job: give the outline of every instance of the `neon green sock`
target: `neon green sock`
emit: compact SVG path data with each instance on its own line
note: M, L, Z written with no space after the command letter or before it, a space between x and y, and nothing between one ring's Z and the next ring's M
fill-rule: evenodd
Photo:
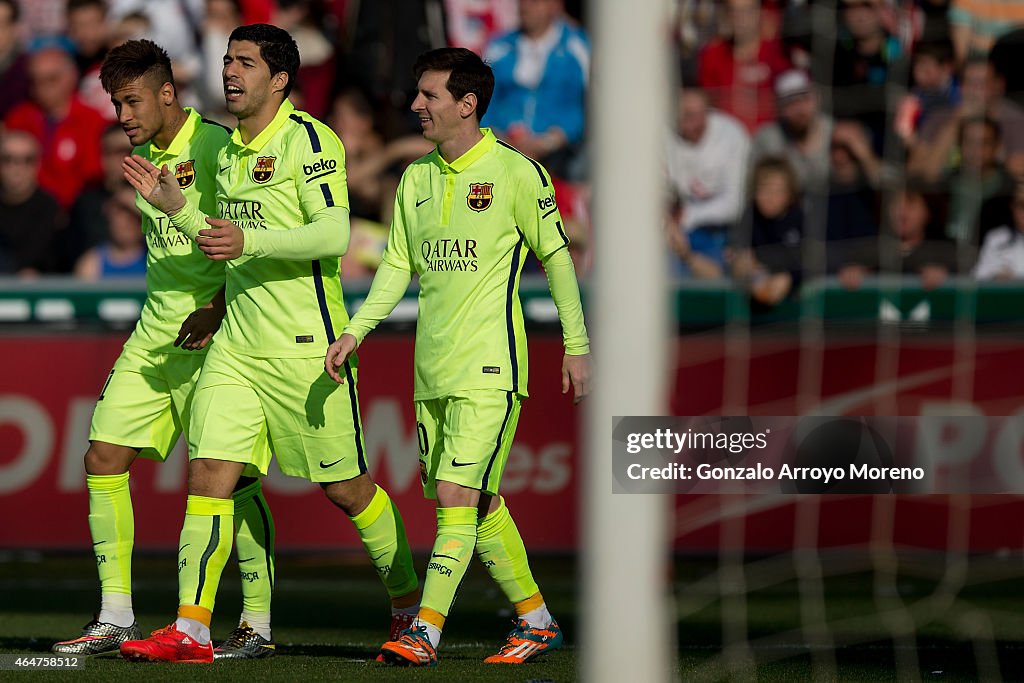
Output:
M234 500L188 495L185 519L180 538L178 554L179 616L194 619L209 626L220 578L231 550L233 531Z
M491 576L495 580L510 602L516 604L538 593L539 589L532 575L523 541L505 503L502 497L498 509L478 520L476 552Z
M233 493L235 541L242 583L243 615L266 615L269 622L275 572L274 548L275 544L275 528L273 518L263 494L260 479Z
M101 586L101 593L112 593L131 594L131 559L134 540L134 519L129 486L129 473L116 475L87 475L87 487L89 494L89 523Z
M375 567L391 598L397 598L413 592L418 588L418 581L413 564L411 553L400 513L383 488L377 486L375 494L367 508L351 519L360 537L371 562Z
M437 508L437 535L426 573L419 617L440 629L452 606L458 589L465 575L476 543L477 529L476 523L477 511L472 507Z

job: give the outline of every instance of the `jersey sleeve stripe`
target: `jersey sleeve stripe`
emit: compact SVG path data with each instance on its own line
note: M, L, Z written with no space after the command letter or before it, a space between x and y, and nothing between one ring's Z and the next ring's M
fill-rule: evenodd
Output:
M274 532L268 516L268 512L262 495L255 495L252 500L260 515L264 531L264 544L267 575L271 590L274 588L274 577L272 553L270 549L274 548Z
M566 234L560 221L556 221L556 227L565 245L569 245L569 240Z
M219 544L220 522L221 518L218 514L212 516L211 534L206 549L201 557L198 572L198 585L194 605L200 605L203 589L205 585L207 565L209 561Z
M295 114L291 114L289 118L298 123L304 126L309 137L311 146L313 153L321 153L321 147L319 139L312 123Z
M520 237L514 248L511 262L506 294L506 323L511 369L512 390L518 393L518 385L519 375L518 370L517 347L515 335L514 316L513 306L516 293L516 280L519 272L522 249L525 239L524 234L516 228Z
M542 168L538 162L524 154L514 147L500 140L496 140L498 144L515 152L530 162L534 166L540 177L542 183L542 187L547 187L549 183Z
M315 259L311 261L315 289L319 307L324 326L328 344L333 343L335 339L330 313L327 303L323 281L322 268L319 260Z
M513 399L512 392L507 392L507 405L506 412L501 427L497 436L495 448L491 455L482 479L481 490L487 490L489 476L494 462L497 455L501 450L504 435L513 406Z
M323 183L319 186L322 192L326 203L326 206L331 207L335 206L332 194L329 187L327 183Z
M362 443L361 426L359 414L358 398L356 388L356 383L353 377L350 361L346 360L344 364L347 383L350 396L350 401L354 430L354 437L357 456L357 460L360 472L364 475L368 470Z

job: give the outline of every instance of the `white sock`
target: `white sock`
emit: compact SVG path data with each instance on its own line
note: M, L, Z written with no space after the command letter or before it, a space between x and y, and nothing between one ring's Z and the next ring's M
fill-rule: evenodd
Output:
M256 613L243 610L241 614L239 625L247 624L258 634L270 642L272 640L271 621L271 617L270 613Z
M542 605L517 618L526 620L529 625L534 628L539 628L543 629L548 627L553 622L553 618L545 604Z
M391 607L391 612L392 616L401 614L410 615L414 616L418 614L419 610L419 604L408 607L402 608Z
M426 627L428 638L431 644L435 649L438 647L440 641L442 630L431 624L418 618L413 621L413 627L416 628L422 626Z
M175 622L175 627L181 632L190 636L200 644L203 645L210 643L211 637L209 627L196 620L184 617L178 617Z
M101 609L97 618L99 622L112 624L122 627L131 626L135 621L132 604L132 595L122 593L102 593L101 598Z

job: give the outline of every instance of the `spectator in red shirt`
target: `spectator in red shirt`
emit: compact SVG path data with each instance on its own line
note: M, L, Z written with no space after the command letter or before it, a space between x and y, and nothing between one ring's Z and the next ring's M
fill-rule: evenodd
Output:
M100 180L102 176L100 141L106 125L101 115L81 102L76 94L77 80L77 68L71 56L63 50L53 47L40 50L31 56L29 66L32 99L15 106L3 121L7 129L25 131L35 137L43 150L39 181L41 187L55 197L64 209L69 208L83 187L91 182Z
M762 35L760 23L760 0L727 0L726 7L731 36L727 38L717 38L708 43L699 57L698 76L699 84L711 94L715 108L730 114L740 120L751 134L760 124L773 120L775 115L773 85L777 77L791 67L778 38L765 39Z

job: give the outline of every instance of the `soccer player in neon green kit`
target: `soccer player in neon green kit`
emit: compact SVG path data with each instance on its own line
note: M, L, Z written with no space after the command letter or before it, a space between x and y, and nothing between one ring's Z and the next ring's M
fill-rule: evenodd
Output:
M494 75L475 53L461 48L443 48L422 54L414 67L419 91L411 109L419 115L424 137L437 145L434 151L410 165L400 182L388 245L366 301L327 352L324 366L335 381L345 383L344 364L367 334L386 317L402 297L414 273L419 275L414 396L424 493L437 501L437 535L426 575L418 619L400 636L382 645L384 659L395 664L435 665L441 632L474 550L517 611L517 621L504 646L484 662L520 664L559 647L563 638L531 574L523 541L498 490L527 387L527 350L518 286L526 248L533 250L544 266L563 329L565 352L562 369L563 394L572 389L577 403L589 392L590 357L578 286L550 179L543 167L478 126L493 93Z
M89 522L101 585L101 610L78 638L53 645L53 651L64 654L99 654L118 650L123 642L143 637L134 618L131 590L131 559L134 537L134 518L129 487L129 469L137 457L164 461L184 429L187 434L192 398L208 342L223 318L224 263L207 259L195 244L170 226L167 216L137 197L147 244L147 296L141 317L109 375L97 401L90 430L90 445L85 458L90 509ZM164 50L149 40L131 40L111 50L100 71L101 83L111 97L118 120L139 156L175 169L175 181L189 199L210 212L216 209L215 186L217 156L228 140L229 130L179 105L169 58ZM269 623L274 566L272 518L257 477L242 477L234 493L236 546L243 562L243 610L241 624L217 654L223 657L269 656L274 652ZM248 636L251 621L262 633L264 647L256 650L230 644Z
M254 464L265 474L268 463L258 445L268 437L283 473L319 483L330 500L350 517L393 602L393 628L418 605L418 584L400 515L388 496L368 475L358 410L355 361L344 365L348 386L343 391L328 378L322 367L323 352L347 321L339 278L339 257L346 251L349 234L344 149L329 127L294 108L287 98L299 66L298 48L288 32L261 23L237 28L230 34L223 70L226 105L239 123L218 159L217 218L208 217L183 195L168 166L159 169L137 156L125 159L125 176L146 200L170 216L172 226L196 242L210 260L226 261L226 313L195 390L190 433L189 495L179 549L179 606L176 622L146 638L121 645L121 655L136 661L210 662L209 626L217 587L231 545L231 536L220 532L232 522L231 491L243 469Z

